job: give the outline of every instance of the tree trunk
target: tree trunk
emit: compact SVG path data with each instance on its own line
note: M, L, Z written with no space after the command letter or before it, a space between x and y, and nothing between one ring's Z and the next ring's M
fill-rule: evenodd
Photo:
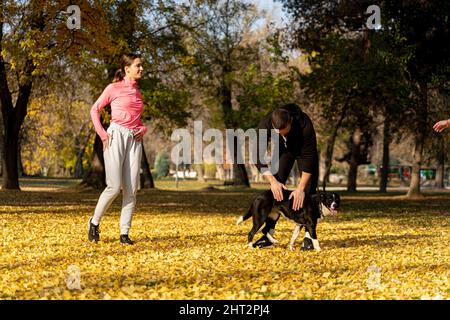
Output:
M422 158L422 154L424 145L425 137L425 132L424 127L426 129L428 112L427 111L427 83L423 82L419 83L421 99L421 104L420 109L418 113L418 117L417 121L418 125L418 130L417 130L414 138L415 142L413 157L413 163L411 177L411 181L408 193L407 194L408 197L415 197L420 195L420 173Z
M17 156L18 140L18 136L14 135L12 122L11 125L5 124L5 133L3 142L5 151L3 155L2 159L4 170L3 176L2 189L15 189L20 190L18 176L18 166L17 168L18 161Z
M324 154L324 170L323 170L321 179L322 183L322 187L325 191L326 186L329 181L330 172L331 172L333 154L335 141L337 133L337 130L333 130L332 134L327 140L326 146ZM336 135L333 134L336 132Z
M4 172L2 186L3 189L13 189L20 190L18 176L18 156L19 136L20 130L27 113L27 108L32 88L33 72L36 68L31 58L26 57L23 67L20 71L20 77L18 85L18 91L16 103L14 107L12 100L11 92L8 86L8 82L4 59L4 55L0 55L0 106L2 114L4 129L2 163ZM39 12L31 18L31 28L35 28L41 31L45 28L44 12ZM0 52L3 52L3 25L4 21L3 17L4 7L3 1L0 1Z
M88 129L83 141L84 142L80 145L79 143L81 134L84 129L85 125L83 125L77 138L78 142L76 143L78 146L77 157L74 169L74 175L73 177L78 179L83 178L85 171L84 172L83 162L83 158L90 139L92 134L96 131L92 128Z
M422 133L417 133L415 139L415 143L413 157L413 163L411 176L411 180L409 190L407 196L409 197L420 196L420 172L422 157L423 146L423 142L424 138Z
M237 152L238 148L238 141L237 137L234 137L233 142L234 155L233 158L233 165L232 163L233 170L232 185L250 187L250 185L247 172L244 164L238 164L238 156ZM224 122L227 128L229 129L233 128L234 130L236 127L233 117L232 102L232 95L231 90L224 82L220 89L220 95L224 117Z
M383 147L382 164L381 173L380 188L380 192L386 193L387 191L388 177L388 173L390 158L389 148L390 142L390 117L387 111L386 113L383 131Z
M223 166L223 164L216 164L216 167L218 178L220 181L225 181L226 177L225 176L225 170Z
M245 164L241 163L239 163L238 154L237 155L239 145L237 137L234 137L234 159L232 167L233 167L233 185L240 186L250 187L249 179L248 178L248 174L246 170Z
M4 138L4 134L3 121L0 121L0 159L3 159L3 154L4 142L3 144ZM0 177L4 176L3 175L3 161L0 161Z
M18 177L25 177L26 175L26 173L24 171L23 162L22 164L21 149L21 140L19 135L19 140L17 150L18 168Z
M94 143L94 150L92 163L90 168L87 174L83 179L80 185L86 187L91 187L95 189L103 189L106 187L105 174L104 162L103 153L103 144L99 136L96 135Z
M154 182L152 177L148 159L145 151L144 144L142 141L142 149L141 170L142 170L141 177L141 189L148 188L153 189L151 188L155 188Z
M438 164L435 179L435 188L442 189L446 188L445 187L445 140L440 135L439 139L440 143L440 147L438 149Z
M362 136L362 132L358 127L354 132L352 136L351 157L349 165L348 181L347 186L347 191L351 192L355 192L357 187L357 172L359 164L360 156L360 152Z
M337 135L337 129L338 128L334 129L332 134L327 141L324 164L324 170L322 178L322 185L324 191L326 188L326 184L328 183L332 165L333 154L335 142Z
M250 187L250 184L248 179L248 175L244 164L233 164L233 185L239 186Z
M18 167L19 137L20 130L27 112L27 107L31 91L32 83L30 78L25 84L20 84L16 105L13 109L11 96L7 87L6 76L3 78L2 74L5 75L4 68L4 64L2 60L0 60L0 88L1 102L4 130L5 130L3 143L4 143L2 159L4 172L3 176L2 189L13 189L20 190L19 183ZM26 73L31 75L31 73L34 68L30 62L26 62L29 66L25 67Z
M204 174L203 164L196 164L198 165L194 165L194 169L196 170L197 174L197 180L201 183L205 183Z
M333 127L333 130L327 142L325 154L324 169L322 177L322 185L324 191L326 189L326 185L329 181L329 179L332 163L334 148L335 143L339 128L340 128L345 117L348 108L348 104L352 94L351 89L346 98L345 102L341 111L340 116L337 122Z

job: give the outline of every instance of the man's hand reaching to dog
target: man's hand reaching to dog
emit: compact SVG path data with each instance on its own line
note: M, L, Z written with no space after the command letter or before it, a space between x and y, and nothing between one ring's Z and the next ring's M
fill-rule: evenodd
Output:
M300 182L298 186L290 195L289 199L293 198L294 199L293 204L293 209L294 211L299 210L303 207L304 197L305 199L305 193L304 191L306 186L311 178L311 174L310 173L302 172Z
M304 197L305 199L305 194L304 190L300 188L296 188L290 195L289 199L294 198L293 205L293 210L295 211L300 209L303 207Z
M283 183L278 182L274 176L270 174L266 174L265 177L269 180L271 188L271 190L276 201L282 201L283 199L283 194L282 189L287 189Z

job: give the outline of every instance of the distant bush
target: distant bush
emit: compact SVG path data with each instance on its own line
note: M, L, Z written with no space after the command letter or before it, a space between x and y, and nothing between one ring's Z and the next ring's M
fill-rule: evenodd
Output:
M169 173L170 160L169 155L165 152L159 152L156 157L154 167L155 179L160 179L158 178L166 177Z

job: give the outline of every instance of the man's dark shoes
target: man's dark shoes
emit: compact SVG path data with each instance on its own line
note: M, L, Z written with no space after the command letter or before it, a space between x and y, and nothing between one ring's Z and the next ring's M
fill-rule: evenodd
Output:
M253 244L253 247L256 248L268 248L273 246L273 244L268 238L266 235L263 235L260 239Z
M305 237L301 247L302 252L303 251L314 250L314 248L313 243L311 238L309 238Z
M89 221L89 226L88 237L89 241L93 241L98 242L99 240L99 228L98 224L97 226L92 223L92 217Z
M126 245L133 245L134 243L129 237L126 233L125 235L120 235L120 240L121 244Z

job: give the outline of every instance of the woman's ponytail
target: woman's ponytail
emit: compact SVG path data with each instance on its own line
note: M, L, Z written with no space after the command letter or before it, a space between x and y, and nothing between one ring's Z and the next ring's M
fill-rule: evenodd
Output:
M125 74L124 70L120 69L118 69L115 73L114 78L112 82L114 83L117 82L122 81L125 75Z

